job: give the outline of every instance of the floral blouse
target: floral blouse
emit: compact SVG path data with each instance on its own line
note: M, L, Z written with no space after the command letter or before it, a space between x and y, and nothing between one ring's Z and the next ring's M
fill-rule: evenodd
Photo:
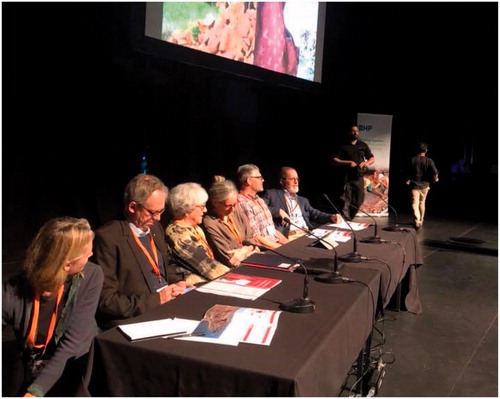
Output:
M215 259L212 250L208 244L203 230L199 226L189 227L179 225L174 222L168 225L166 229L166 240L171 250L172 256L177 265L178 271L184 274L184 278L187 282L195 284L199 282L203 282L210 281L228 272L231 269Z

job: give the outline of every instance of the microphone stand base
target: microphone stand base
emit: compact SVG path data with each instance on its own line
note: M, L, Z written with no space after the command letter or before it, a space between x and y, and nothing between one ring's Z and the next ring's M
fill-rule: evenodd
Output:
M285 311L296 313L310 313L314 312L315 308L315 302L308 298L297 298L285 302L280 305L279 308Z
M377 236L371 236L373 237L368 237L360 240L360 242L367 243L380 244L385 242L386 241Z
M337 259L344 261L345 262L355 263L358 263L362 261L362 255L357 252L352 252L341 256Z
M333 272L331 273L325 273L318 275L315 277L315 281L321 282L329 284L336 284L343 283L343 278L339 272Z
M383 228L382 230L387 231L392 231L390 232L399 231L404 231L404 229L397 225L393 225L395 226L388 226Z

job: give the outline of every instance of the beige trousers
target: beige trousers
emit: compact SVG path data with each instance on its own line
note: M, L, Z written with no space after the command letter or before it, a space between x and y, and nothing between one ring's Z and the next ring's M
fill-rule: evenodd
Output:
M423 224L425 212L425 204L427 195L431 187L429 187L422 189L412 189L412 209L413 209L415 225L419 227Z

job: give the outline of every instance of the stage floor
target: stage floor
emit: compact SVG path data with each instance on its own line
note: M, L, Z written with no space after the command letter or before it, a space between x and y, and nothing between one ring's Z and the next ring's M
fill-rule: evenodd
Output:
M466 221L455 218L447 220L429 216L417 234L422 246L424 264L417 269L419 291L423 307L422 314L416 315L403 311L387 311L376 327L383 332L383 336L375 331L372 345L384 345L371 353L375 359L381 354L386 363L384 376L377 396L392 397L498 397L498 241L497 220L490 223ZM401 227L409 226L410 216L398 216ZM387 223L387 218L379 218L379 229ZM349 396L349 385L340 396ZM369 218L356 218L360 221L369 221Z

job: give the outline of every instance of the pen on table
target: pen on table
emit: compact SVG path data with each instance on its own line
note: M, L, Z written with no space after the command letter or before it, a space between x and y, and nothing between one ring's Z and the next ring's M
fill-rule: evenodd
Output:
M156 335L144 337L136 339L132 339L132 342L139 342L151 340L156 339L166 338L172 336L176 336L183 335L187 333L186 331L178 331L178 332L166 334Z
M184 333L167 335L162 337L164 339L170 339L186 337L204 336L206 334L202 332L197 332L199 333Z

